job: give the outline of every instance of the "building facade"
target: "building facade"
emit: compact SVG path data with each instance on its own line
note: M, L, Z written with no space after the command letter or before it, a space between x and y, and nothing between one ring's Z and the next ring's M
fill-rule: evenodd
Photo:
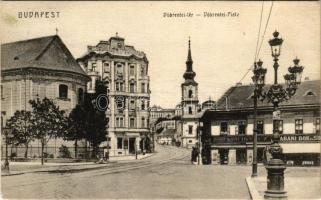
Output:
M190 41L189 39L188 50L188 54L186 64L186 70L183 76L185 81L181 85L181 90L182 94L181 98L182 120L182 134L181 139L182 143L182 147L191 148L197 144L197 136L198 118L198 114L200 107L198 97L198 83L194 79L196 74L193 70L193 62L191 52Z
M150 131L149 126L150 122L149 103L150 98L149 79L148 71L149 63L144 52L138 51L132 46L126 45L123 38L119 37L116 33L116 36L112 37L107 41L100 41L96 46L88 46L87 52L83 57L76 59L91 78L91 82L87 85L89 93L94 93L96 80L98 79L104 82L108 89L109 108L106 112L107 118L109 119L108 132L110 151L111 156L117 156L133 154L139 149L141 141L148 137Z
M251 164L253 159L253 93L254 89L253 85L245 85L232 87L218 100L217 109L207 110L200 119L204 125L202 137L203 151L203 161L208 164ZM305 81L299 86L295 95L288 101L280 104L281 118L278 128L281 134L280 141L286 161L288 165L320 165L320 80L314 81ZM273 106L266 102L259 102L257 111L258 147L258 163L268 160L268 156L265 152L267 147L272 141L273 127L272 118Z
M38 98L42 99L46 97L53 100L60 109L65 111L66 115L78 104L83 101L87 83L90 79L78 64L59 36L56 35L3 44L1 46L1 117L2 127L4 127L8 119L13 116L17 110L24 110L31 111L31 106L28 101ZM59 146L63 143L69 143L61 140L57 141L50 140L47 146ZM39 145L37 141L33 141L30 145L34 147Z

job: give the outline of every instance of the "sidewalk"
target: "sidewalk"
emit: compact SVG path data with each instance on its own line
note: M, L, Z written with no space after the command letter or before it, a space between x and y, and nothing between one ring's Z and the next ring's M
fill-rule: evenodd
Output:
M134 161L136 160L135 156L124 156L120 157L111 157L108 163L99 164L94 162L87 162L65 163L46 163L42 166L40 162L10 162L10 171L9 173L2 170L1 171L1 176L6 176L19 175L28 173L45 172L73 172L90 170L103 168L112 164L113 163L115 163L127 161ZM139 155L137 156L137 160L141 160L151 156L154 154L146 154L144 155Z
M285 176L284 183L285 190L287 193L288 199L320 199L321 195L320 188L321 185L320 176L315 174L315 172L310 173L308 172L303 172L308 174L304 175L306 176L302 176L302 172L304 170L309 171L308 169L290 169L292 173ZM252 199L264 199L264 192L267 188L267 176L259 176L254 178L250 177L246 177L246 182ZM301 174L301 175L295 175L295 171ZM311 168L310 171L315 171L317 169Z

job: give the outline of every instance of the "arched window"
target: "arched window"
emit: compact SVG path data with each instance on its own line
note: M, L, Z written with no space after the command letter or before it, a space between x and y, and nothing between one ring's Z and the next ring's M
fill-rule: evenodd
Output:
M63 84L60 84L59 87L59 98L66 99L68 98L68 86Z
M193 98L193 91L191 90L188 91L188 96L189 98Z
M81 104L83 102L83 98L84 92L82 88L79 88L78 91L78 104Z
M141 103L141 110L145 110L145 104L143 100Z

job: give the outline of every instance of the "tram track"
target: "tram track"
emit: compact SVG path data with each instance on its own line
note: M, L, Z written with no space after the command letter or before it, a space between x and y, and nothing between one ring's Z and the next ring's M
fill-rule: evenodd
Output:
M5 179L1 186L7 189L16 189L19 187L41 184L45 184L51 182L55 182L73 179L80 179L84 178L101 176L110 174L126 172L132 170L149 167L157 166L172 162L176 160L185 159L188 155L186 149L182 149L174 147L158 147L161 148L161 153L150 157L143 160L117 163L110 165L106 165L106 169L105 167L97 169L92 169L84 171L66 172L62 172L58 170L55 172L46 172L46 176L44 172L37 172L33 173L38 175L34 178L32 174L20 175L25 176L24 180L10 182L9 178L8 180L7 184ZM40 173L45 175L43 177L39 177ZM166 158L161 158L165 156Z

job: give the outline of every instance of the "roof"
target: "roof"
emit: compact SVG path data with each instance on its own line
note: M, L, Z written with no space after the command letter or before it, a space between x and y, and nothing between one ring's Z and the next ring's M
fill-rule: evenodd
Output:
M26 68L34 68L72 72L84 75L86 74L76 61L72 55L58 35L49 36L20 41L10 43L6 43L1 45L1 70L12 70Z
M217 109L220 110L226 109L226 104L228 107L228 109L236 109L249 108L253 107L253 97L252 99L254 89L254 85L245 85L241 86L234 86L228 89L225 93L217 102ZM287 101L280 103L280 106L297 105L303 105L320 104L320 80L308 80L310 81L305 81L300 84L294 96L293 96ZM265 100L264 102L258 101L258 107L269 107L273 105ZM266 92L270 85L267 85L264 88ZM306 95L311 91L314 95Z
M94 56L101 56L108 55L112 57L116 57L133 58L142 59L148 63L148 60L145 53L141 51L136 50L133 46L124 44L124 38L122 38L118 36L113 36L115 37L111 37L108 41L103 40L99 42L96 46L88 46L88 50L84 55L77 59L77 61L81 61L85 60ZM123 45L120 46L116 45L119 43Z

